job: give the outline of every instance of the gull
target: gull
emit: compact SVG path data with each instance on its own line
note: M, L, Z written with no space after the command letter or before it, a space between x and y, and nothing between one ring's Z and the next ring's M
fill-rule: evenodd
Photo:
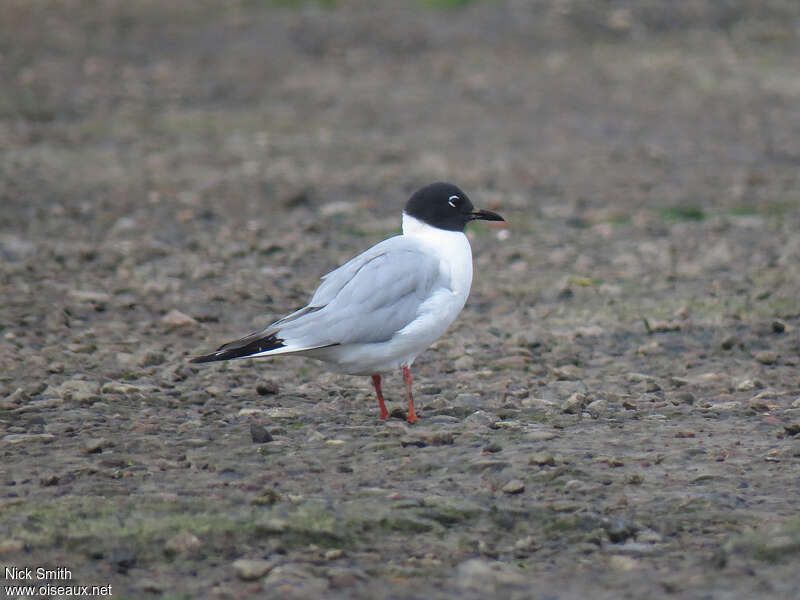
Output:
M411 366L417 357L443 334L461 311L469 294L473 273L471 246L463 231L467 224L474 220L505 221L500 215L488 210L476 210L467 195L454 184L439 182L422 187L409 198L402 215L402 234L382 241L325 275L308 304L263 329L222 345L214 352L191 359L194 364L243 358L257 358L291 354L321 360L333 371L354 375L370 375L377 396L381 420L388 417L381 386L381 374L398 369L402 370L408 407L407 422L414 423L418 418L413 403Z

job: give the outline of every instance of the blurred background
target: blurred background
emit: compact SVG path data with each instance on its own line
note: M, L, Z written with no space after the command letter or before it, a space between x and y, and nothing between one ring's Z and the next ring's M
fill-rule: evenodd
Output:
M332 1L135 2L70 0L63 2L4 0L0 25L0 148L2 227L23 229L35 220L61 235L83 235L91 222L97 226L90 238L130 224L119 217L146 220L166 237L176 217L183 231L210 227L215 215L259 219L303 202L329 215L348 210L344 201L388 217L419 184L442 178L461 184L478 202L499 204L528 216L621 222L651 210L692 218L709 214L778 211L796 203L800 141L797 4L789 0L661 1L502 0Z
M565 268L580 278L644 277L654 268L672 274L709 252L731 265L738 257L731 247L703 247L697 238L648 248L639 243L602 260L595 251L558 250L577 239L602 245L609 236L646 239L665 235L670 225L719 218L787 218L797 211L800 155L800 75L797 70L800 9L791 0L727 1L413 0L399 2L311 1L156 2L3 0L0 33L0 228L6 232L0 250L8 258L34 253L31 236L86 245L59 258L61 263L98 257L123 282L154 286L152 259L179 248L223 257L256 251L286 266L332 267L352 251L353 241L325 234L331 227L373 240L398 229L398 211L414 188L440 178L459 184L477 204L504 211L516 232L535 235L528 246L504 258L518 263L514 278L534 267L554 274L543 286L558 285ZM307 247L289 232L323 234L305 243L331 250L331 257L306 264ZM194 279L215 275L194 270ZM553 259L537 266L535 256Z

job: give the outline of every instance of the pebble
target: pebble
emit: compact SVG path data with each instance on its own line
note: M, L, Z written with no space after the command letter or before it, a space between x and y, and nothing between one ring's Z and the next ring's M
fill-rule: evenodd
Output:
M262 396L278 394L279 390L279 385L276 381L270 380L263 380L257 383L256 389L257 393Z
M142 367L155 366L163 364L166 359L164 353L154 350L148 350L138 356L138 364Z
M674 394L671 398L671 403L676 406L683 404L692 405L696 402L696 398L692 392L686 391L682 391Z
M769 390L760 393L749 400L749 409L756 411L769 411L777 402L777 397L775 393Z
M162 324L168 327L173 328L198 325L198 321L182 312L176 309L172 309L160 319Z
M164 548L164 552L169 555L191 555L198 551L202 546L201 541L194 534L184 531L177 534L165 542Z
M253 443L261 444L271 442L273 438L269 431L263 425L256 423L250 423L250 432Z
M559 406L554 402L547 399L531 396L522 400L521 404L523 408L532 409L545 412L554 410Z
M87 440L84 445L84 451L88 454L100 453L104 448L110 446L109 442L106 438L100 437L98 438L92 438Z
M758 352L754 356L755 360L758 362L766 365L770 365L776 363L778 359L778 355L776 352L768 350L763 350Z
M64 401L72 401L84 405L92 404L100 400L99 389L99 384L95 382L80 380L69 380L64 382L54 390Z
M525 485L523 481L519 479L512 479L505 484L501 489L502 492L509 495L522 493L525 489Z
M22 388L17 388L14 392L2 400L0 400L0 410L12 410L18 406L27 402L31 399L29 397Z
M734 335L728 335L721 341L720 345L722 349L727 350L732 349L735 345L739 344L739 338Z
M290 563L274 567L264 580L264 589L268 591L280 591L278 598L304 599L318 597L324 597L324 593L329 586L328 580L314 576L305 565Z
M20 552L24 549L24 543L20 540L12 538L6 539L0 539L0 555L13 553Z
M243 559L236 560L232 564L233 568L237 576L241 579L246 581L250 581L258 579L270 572L276 566L273 562L262 559Z
M336 589L351 587L355 585L360 580L364 580L368 578L366 574L361 570L349 568L334 567L329 569L326 574L329 579L330 587Z
M481 410L477 410L464 419L464 424L474 426L478 425L481 426L490 426L499 421L499 417Z
M587 403L587 399L585 395L575 392L560 406L563 413L574 414L580 413L582 409Z
M469 356L464 355L454 361L453 366L456 370L461 371L470 371L474 369L475 363L475 359Z
M591 402L586 406L586 410L593 418L598 419L606 413L608 408L608 404L606 400L602 399L598 399Z
M526 432L526 439L530 441L548 441L557 438L558 434L552 431L535 430Z
M456 584L463 589L476 589L495 596L498 586L512 585L525 586L530 584L529 580L522 574L514 570L506 564L494 561L489 561L478 558L474 558L461 563L456 570Z
M51 442L55 439L55 435L47 433L37 434L26 434L21 433L17 434L9 434L0 439L0 441L9 444L20 444L30 442L38 442L36 441L47 443Z
M555 367L550 370L551 375L558 380L562 380L571 381L580 379L580 369L574 365L569 364L559 367Z
M533 464L541 466L552 466L556 463L554 457L551 453L544 451L540 451L542 452L537 452L531 455L529 459L529 464Z
M632 557L621 555L612 555L609 560L609 565L613 570L625 572L635 570L640 567L640 561Z
M758 380L750 379L744 379L736 385L736 391L751 391L757 388L763 388L763 383Z
M100 390L102 394L118 394L127 395L136 393L141 391L141 388L135 385L114 381L104 383Z

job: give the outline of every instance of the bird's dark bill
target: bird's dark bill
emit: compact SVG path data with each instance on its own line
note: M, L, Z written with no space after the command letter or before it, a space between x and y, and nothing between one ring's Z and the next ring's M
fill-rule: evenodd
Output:
M503 221L505 219L497 213L485 209L481 209L472 212L470 216L472 220Z

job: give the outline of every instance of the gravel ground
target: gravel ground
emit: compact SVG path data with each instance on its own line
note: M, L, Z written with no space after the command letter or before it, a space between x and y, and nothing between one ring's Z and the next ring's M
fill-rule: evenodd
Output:
M612 2L533 1L336 3L43 1L5 0L0 31L0 566L69 568L72 580L49 576L54 585L112 585L114 598L483 598L600 599L672 597L693 599L798 598L800 546L800 236L800 10L791 2ZM476 263L472 295L456 324L414 365L420 422L404 423L402 379L394 373L383 384L392 417L381 422L368 379L329 374L316 362L295 358L195 366L186 360L303 305L322 273L399 229L399 210L413 189L440 178L459 184L474 201L507 217L507 231L477 225L469 231Z

